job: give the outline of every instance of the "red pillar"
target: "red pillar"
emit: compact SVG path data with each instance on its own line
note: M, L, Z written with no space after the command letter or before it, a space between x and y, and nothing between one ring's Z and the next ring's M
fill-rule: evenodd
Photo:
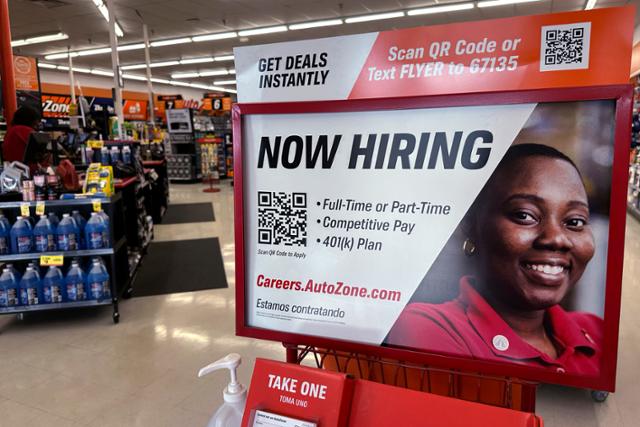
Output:
M0 0L0 76L2 83L2 92L4 111L4 117L9 125L17 106L13 59L11 43L11 35L8 0Z

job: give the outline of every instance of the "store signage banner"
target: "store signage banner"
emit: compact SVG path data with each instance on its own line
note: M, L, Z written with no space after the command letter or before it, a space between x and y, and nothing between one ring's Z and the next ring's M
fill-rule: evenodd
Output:
M275 44L234 48L239 103L358 99L397 96L411 96L604 85L628 83L635 12L635 7L623 7L452 24Z
M610 362L615 364L620 280L624 208L612 215L614 147L629 146L616 131L616 96L602 92L575 102L569 96L515 103L487 95L483 106L476 97L431 108L426 97L421 108L415 100L409 106L332 108L333 103L319 103L297 112L291 106L251 106L235 129L242 144L240 208L241 245L242 327L285 334L452 356L534 369L528 378L562 383L613 387ZM514 326L526 323L543 338L531 341ZM625 162L625 148L618 150L618 162ZM618 180L624 184L624 167L618 169Z
M123 110L124 118L127 120L142 121L147 120L148 114L147 101L131 100L125 100L124 103Z
M38 74L37 62L35 58L22 56L14 56L14 75L16 90L35 92L40 92L40 88Z

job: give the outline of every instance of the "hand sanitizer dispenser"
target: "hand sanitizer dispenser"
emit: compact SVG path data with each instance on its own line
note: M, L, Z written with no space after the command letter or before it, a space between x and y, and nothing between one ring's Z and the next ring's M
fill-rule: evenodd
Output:
M215 371L223 369L228 369L230 374L230 381L223 393L224 402L215 413L208 424L208 427L240 427L246 402L247 394L247 388L237 381L237 368L241 362L241 356L236 353L232 353L201 369L198 374L198 377L202 377Z

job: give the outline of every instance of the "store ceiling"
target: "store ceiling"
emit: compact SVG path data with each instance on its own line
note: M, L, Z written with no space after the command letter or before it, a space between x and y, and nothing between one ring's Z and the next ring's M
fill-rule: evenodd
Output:
M211 33L233 31L262 27L343 17L462 2L459 0L198 0L114 0L117 20L126 35L118 40L120 44L130 44L142 41L142 22L148 24L151 41ZM263 35L151 48L151 62L217 55L231 54L234 46L270 43L298 39L314 38L427 25L577 10L582 10L588 0L544 0L537 2L438 14L409 17ZM13 40L62 31L71 37L67 40L14 48L14 53L39 57L67 50L90 49L108 46L108 25L91 0L11 0L9 4ZM182 65L152 69L154 77L169 79L171 73L196 71L224 66L232 67L232 62L210 64ZM110 54L74 58L74 66L111 69ZM637 6L636 22L640 21L640 0L598 0L596 7L609 7L633 4ZM124 65L144 62L144 50L120 52L120 62ZM196 83L211 84L213 77L191 79ZM47 62L65 64L67 59Z

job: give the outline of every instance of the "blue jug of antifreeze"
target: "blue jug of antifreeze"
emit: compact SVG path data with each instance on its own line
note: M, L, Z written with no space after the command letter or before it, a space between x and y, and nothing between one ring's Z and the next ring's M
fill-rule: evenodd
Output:
M4 215L0 214L0 254L9 254L11 250L10 249L10 232L11 226L8 220Z
M56 237L53 226L52 226L50 221L46 215L41 215L39 220L35 227L33 232L34 238L34 244L36 252L41 252L56 251Z
M109 275L105 267L100 258L93 258L91 267L87 276L87 283L89 291L89 299L100 300L109 299L111 296Z
M87 244L87 249L100 249L105 247L104 236L106 227L103 219L97 212L92 212L89 220L85 228L85 240Z
M60 221L59 218L56 213L52 212L51 211L48 215L49 220L55 232Z
M65 280L66 286L66 292L68 301L83 301L87 299L87 294L86 290L84 273L80 266L78 261L74 259L69 269Z
M71 217L75 220L77 225L79 229L79 237L80 235L79 241L80 249L84 249L87 248L85 237L85 228L88 221L82 216L78 210L73 210Z
M71 251L78 250L79 229L74 219L67 213L65 213L56 230L57 242L58 251Z
M110 219L108 215L102 210L98 211L98 216L103 219L104 224L103 239L103 247L106 248L110 247L111 244L110 239Z
M21 278L21 274L15 267L12 263L8 263L5 267L9 269L13 274L16 279L17 283L18 281L18 284Z
M18 281L9 267L5 267L0 276L0 307L12 307L20 305Z
M44 301L46 303L58 303L67 302L65 281L61 270L55 266L50 266L42 282Z
M33 238L31 226L29 222L26 218L19 216L10 231L10 236L12 253L17 254L28 253L32 251L32 238Z
M41 283L36 272L32 266L27 266L25 273L20 281L19 287L20 291L20 299L21 305L35 305L42 304L44 300Z

